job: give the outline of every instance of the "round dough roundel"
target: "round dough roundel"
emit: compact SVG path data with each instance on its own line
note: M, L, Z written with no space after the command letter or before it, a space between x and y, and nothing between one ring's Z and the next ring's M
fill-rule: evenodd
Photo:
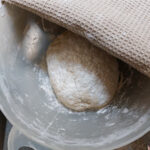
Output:
M49 77L54 91L58 100L67 107L75 111L80 111L98 109L106 105L113 97L116 91L118 82L119 75L118 64L116 59L109 55L105 52L89 43L87 40L73 33L69 32L65 32L56 38L53 42L48 49L47 54L47 62Z

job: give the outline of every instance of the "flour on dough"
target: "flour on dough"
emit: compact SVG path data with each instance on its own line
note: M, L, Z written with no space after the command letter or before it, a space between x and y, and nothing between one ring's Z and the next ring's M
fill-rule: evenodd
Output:
M67 107L71 109L76 111L80 111L98 109L106 105L113 97L116 91L118 82L119 73L117 60L105 52L89 43L87 40L75 34L68 31L58 36L48 49L47 54L47 63L50 81L53 89L56 95L57 99Z

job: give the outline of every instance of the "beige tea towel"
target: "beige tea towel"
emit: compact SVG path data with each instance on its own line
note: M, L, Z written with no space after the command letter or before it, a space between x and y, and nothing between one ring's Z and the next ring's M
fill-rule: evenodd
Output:
M150 0L3 0L3 2L9 3L23 8L28 10L48 20L66 28L74 32L83 36L98 47L102 48L111 54L129 64L141 72L145 74L150 77Z

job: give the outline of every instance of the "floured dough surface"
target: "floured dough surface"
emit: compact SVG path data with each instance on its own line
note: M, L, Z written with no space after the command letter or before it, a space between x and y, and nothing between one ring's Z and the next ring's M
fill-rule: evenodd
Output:
M56 38L54 42L49 46L47 53L47 63L50 80L53 89L57 97L57 99L67 107L71 109L76 111L80 111L98 109L106 105L113 97L116 91L118 82L119 73L117 60L105 52L89 43L87 40L73 33L69 32L65 32Z

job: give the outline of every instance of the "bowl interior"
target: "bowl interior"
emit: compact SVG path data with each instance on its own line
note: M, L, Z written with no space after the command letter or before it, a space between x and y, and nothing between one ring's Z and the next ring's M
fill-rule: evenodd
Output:
M3 7L0 10L0 88L0 108L11 122L14 125L22 131L26 135L38 142L53 149L76 150L74 149L86 150L90 149L97 150L101 149L102 150L112 149L129 143L143 135L149 130L150 124L150 79L139 73L133 70L132 80L117 93L111 104L96 112L73 112L67 109L58 102L52 90L47 72L38 65L33 63L26 62L23 55L21 45L24 34L24 30L29 19L34 16L26 12L15 7Z

